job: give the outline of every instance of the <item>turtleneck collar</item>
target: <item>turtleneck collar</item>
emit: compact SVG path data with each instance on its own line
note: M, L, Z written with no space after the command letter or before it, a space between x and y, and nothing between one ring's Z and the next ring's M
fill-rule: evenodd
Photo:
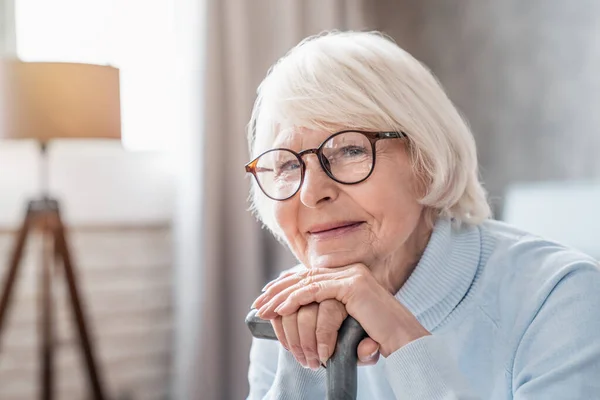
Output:
M455 308L466 295L475 277L479 265L481 246L480 230L476 227L464 225L458 228L448 219L439 219L434 226L430 239L420 260L409 278L397 293L395 297L408 308L411 312L428 331L434 330Z

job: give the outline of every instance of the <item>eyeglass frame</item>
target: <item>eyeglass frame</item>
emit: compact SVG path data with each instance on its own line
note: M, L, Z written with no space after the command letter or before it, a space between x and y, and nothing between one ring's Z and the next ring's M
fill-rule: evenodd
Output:
M374 132L349 129L334 133L328 137L316 148L306 149L298 153L293 150L286 148L275 148L267 150L245 165L246 173L252 174L261 191L269 198L275 201L285 201L295 196L302 187L306 171L306 164L302 157L309 154L315 154L323 171L326 173L329 178L338 183L346 185L354 185L363 182L371 176L374 170L376 162L376 144L379 140L390 139L401 139L407 137L406 133L399 131L390 131ZM369 140L372 150L372 165L369 174L358 181L349 183L341 181L335 178L332 173L325 167L324 162L323 148L326 143L336 136L352 132L361 134ZM301 174L300 181L296 190L288 197L281 199L275 198L266 193L261 184L259 179L256 174L256 165L259 159L267 153L281 150L291 152L300 162L301 168Z

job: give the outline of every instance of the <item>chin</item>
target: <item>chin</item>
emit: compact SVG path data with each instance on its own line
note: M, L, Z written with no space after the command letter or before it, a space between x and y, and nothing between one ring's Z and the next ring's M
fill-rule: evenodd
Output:
M368 266L368 265L364 257L362 257L356 254L348 253L331 253L333 254L314 255L310 255L307 257L309 266L312 268L339 268L358 263L362 263Z

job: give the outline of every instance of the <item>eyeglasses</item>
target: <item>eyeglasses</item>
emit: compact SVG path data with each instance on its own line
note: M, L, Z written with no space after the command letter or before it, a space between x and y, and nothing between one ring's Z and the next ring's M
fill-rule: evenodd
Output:
M267 197L277 201L282 201L291 198L299 191L304 179L306 168L303 156L310 154L316 154L322 168L329 177L338 183L350 185L365 181L372 173L375 165L376 157L376 144L378 140L403 138L407 135L402 132L369 132L350 130L345 130L331 135L315 149L307 149L297 153L292 150L284 148L277 148L266 151L245 166L246 172L252 174L261 189Z

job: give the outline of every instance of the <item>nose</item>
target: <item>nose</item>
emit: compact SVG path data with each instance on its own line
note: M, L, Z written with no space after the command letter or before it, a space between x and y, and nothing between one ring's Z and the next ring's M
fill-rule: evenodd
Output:
M300 201L307 207L312 208L316 208L323 204L335 200L339 194L336 182L329 178L321 166L317 156L314 154L311 156L307 155L303 158L306 166L303 184L300 190Z

